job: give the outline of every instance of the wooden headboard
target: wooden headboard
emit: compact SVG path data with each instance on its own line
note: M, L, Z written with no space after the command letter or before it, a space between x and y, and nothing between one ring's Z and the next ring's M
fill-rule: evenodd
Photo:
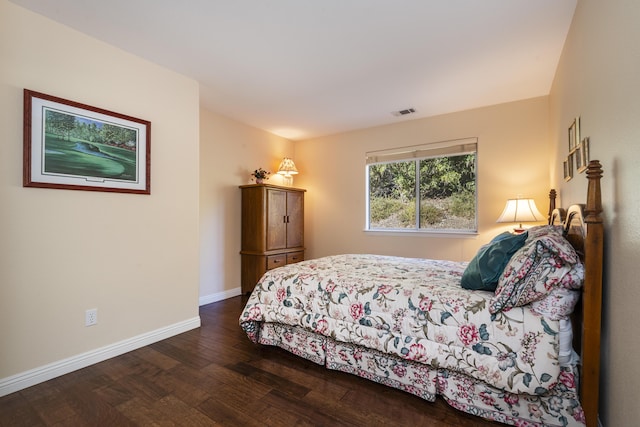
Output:
M588 166L586 175L588 180L587 199L585 204L572 205L568 209L556 208L556 191L551 189L550 195L549 224L563 225L565 236L576 250L584 262L585 274L581 302L576 308L573 318L575 331L582 331L575 336L574 347L579 350L581 359L580 370L580 401L585 413L587 427L598 426L598 414L601 324L603 252L603 225L600 181L602 177L602 168L599 160L591 160Z

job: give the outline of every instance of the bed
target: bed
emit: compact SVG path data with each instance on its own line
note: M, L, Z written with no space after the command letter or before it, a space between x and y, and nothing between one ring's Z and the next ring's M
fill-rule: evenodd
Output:
M503 234L497 236L469 262L417 259L364 254L345 254L309 260L268 271L256 285L239 319L241 327L256 344L277 346L328 368L353 374L411 393L429 401L439 396L461 411L506 424L558 426L577 425L596 426L599 380L600 316L602 279L603 231L600 185L602 170L599 161L591 161L587 169L588 187L586 204L571 205L567 210L555 207L555 190L550 191L549 224L531 228L521 235Z

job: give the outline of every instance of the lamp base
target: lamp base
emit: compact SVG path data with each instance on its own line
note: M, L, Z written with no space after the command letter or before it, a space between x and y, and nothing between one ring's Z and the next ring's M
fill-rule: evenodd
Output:
M291 175L283 175L283 183L285 186L289 186L289 187L293 185L293 176Z
M520 224L519 227L515 227L514 230L514 234L521 234L525 231L526 231L522 226L522 224Z

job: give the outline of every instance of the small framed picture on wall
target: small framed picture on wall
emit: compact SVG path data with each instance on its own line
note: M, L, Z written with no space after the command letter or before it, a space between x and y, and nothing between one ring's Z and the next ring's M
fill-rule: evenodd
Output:
M574 153L572 153L568 155L567 159L563 161L564 179L566 181L568 181L572 179L573 175L573 161L574 163L573 157Z
M576 169L578 173L582 171L583 166L582 151L582 145L580 144L579 143L574 152L575 161Z
M587 168L589 161L589 137L582 138L582 140L576 153L576 166L578 173L584 172Z
M569 151L570 155L576 149L580 140L580 118L576 117L568 129L568 133Z

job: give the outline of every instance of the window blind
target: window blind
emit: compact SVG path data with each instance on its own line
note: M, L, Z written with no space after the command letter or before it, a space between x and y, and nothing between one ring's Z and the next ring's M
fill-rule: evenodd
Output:
M477 152L477 142L478 138L467 138L423 144L369 152L366 153L366 164L386 163L416 159L424 159L459 155L472 154Z

